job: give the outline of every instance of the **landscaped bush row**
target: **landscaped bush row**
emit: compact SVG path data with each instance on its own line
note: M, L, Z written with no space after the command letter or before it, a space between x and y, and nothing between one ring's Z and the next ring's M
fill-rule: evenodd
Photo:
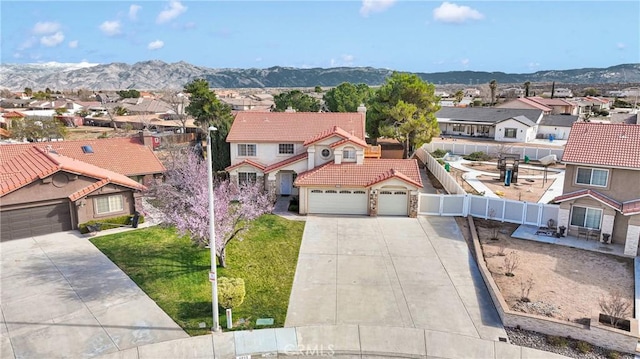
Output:
M477 151L479 152L473 152L463 157L465 159L471 161L487 161L491 159L491 156L487 154L482 151Z
M91 226L99 224L98 231L116 228L120 227L123 225L131 225L132 223L133 215L126 215L122 216L101 219L99 220L93 220L80 224L79 225L79 231L84 234L88 233L90 232L87 226ZM144 223L144 215L139 215L138 223Z

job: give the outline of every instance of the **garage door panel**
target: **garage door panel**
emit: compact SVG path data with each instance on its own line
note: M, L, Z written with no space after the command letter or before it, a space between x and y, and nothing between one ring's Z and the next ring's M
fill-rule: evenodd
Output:
M60 203L51 205L7 211L4 211L0 214L2 226L0 239L6 240L22 238L70 230L72 229L68 203Z
M404 190L380 190L378 197L378 215L389 215L408 216L408 191Z
M364 215L368 214L368 200L366 192L362 190L353 189L327 190L315 189L310 191L309 198L309 213L314 214L351 214Z

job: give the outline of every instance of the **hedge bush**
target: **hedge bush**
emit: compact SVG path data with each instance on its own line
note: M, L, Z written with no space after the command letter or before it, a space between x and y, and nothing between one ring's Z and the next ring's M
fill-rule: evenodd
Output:
M218 277L218 295L219 305L226 309L239 307L243 303L246 293L244 280L241 278L236 278Z
M126 215L122 216L108 218L105 218L97 220L92 220L85 223L79 224L79 231L84 234L89 233L87 226L90 225L100 224L100 230L98 231L122 227L120 226L125 225L131 225L133 215ZM138 224L144 223L144 216L140 214Z
M442 149L437 149L430 154L435 158L440 158L444 157L447 153L448 152Z
M481 151L477 151L479 152L473 152L463 157L465 159L471 161L487 161L491 159L491 157L487 154Z

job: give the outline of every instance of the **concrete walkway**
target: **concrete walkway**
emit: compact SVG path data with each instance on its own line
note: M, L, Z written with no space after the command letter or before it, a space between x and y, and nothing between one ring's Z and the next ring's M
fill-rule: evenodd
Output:
M352 324L427 329L495 341L506 335L480 274L454 219L449 217L421 217L417 219L397 217L327 217L309 216L304 233L285 326L292 327L315 325L343 325Z
M1 358L85 358L136 347L141 345L188 337L184 331L122 271L84 237L73 231L9 241L0 243L1 259L1 279L0 307L1 311L0 336Z

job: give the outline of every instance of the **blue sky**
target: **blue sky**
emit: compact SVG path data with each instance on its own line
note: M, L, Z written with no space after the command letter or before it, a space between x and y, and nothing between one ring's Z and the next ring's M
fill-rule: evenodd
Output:
M605 67L625 63L640 63L640 1L469 1L465 2L377 0L349 1L31 1L1 0L0 7L1 63L70 62L111 63L116 62L132 63L155 59L167 62L185 61L195 65L217 68L265 68L273 66L309 67L368 66L415 72L430 72L464 70L519 73L589 67Z

